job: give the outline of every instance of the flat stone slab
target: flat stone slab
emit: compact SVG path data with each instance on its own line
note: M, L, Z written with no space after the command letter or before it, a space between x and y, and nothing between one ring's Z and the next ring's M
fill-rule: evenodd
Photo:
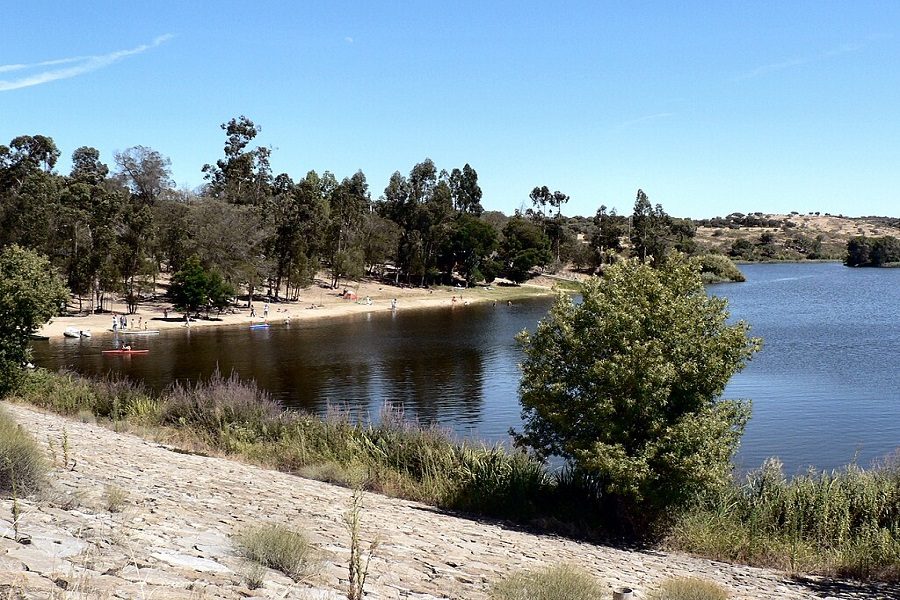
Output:
M34 544L25 546L0 538L0 599L5 585L28 598L46 598L61 585L79 585L99 598L309 599L328 600L346 597L349 537L342 519L350 501L351 490L219 458L178 453L158 444L92 424L72 421L23 406L1 403L37 441L53 440L58 453L64 431L77 466L74 470L58 468L51 475L53 488L46 499L24 499L20 533L32 536ZM517 570L566 563L581 567L609 587L628 585L640 600L668 577L691 576L714 581L732 591L732 600L777 598L781 600L900 598L893 587L875 591L846 582L798 581L774 571L700 559L677 553L631 551L524 532L498 524L460 518L417 503L368 494L364 498L361 533L363 548L377 538L381 543L371 565L366 600L486 600L491 583ZM295 582L272 570L263 571L263 587L251 591L246 582L247 562L234 551L232 536L247 526L278 523L306 533L322 554L318 570L303 582ZM109 513L99 501L108 485L127 491L128 499L121 512ZM0 498L0 515L9 516L12 501Z

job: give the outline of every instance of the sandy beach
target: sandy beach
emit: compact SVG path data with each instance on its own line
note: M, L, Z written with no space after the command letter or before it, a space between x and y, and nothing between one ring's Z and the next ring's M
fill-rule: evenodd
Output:
M505 302L523 298L553 294L552 280L541 280L535 283L518 286L496 286L465 288L438 286L430 288L402 287L369 280L332 289L318 279L314 285L302 291L298 301L268 302L268 315L264 314L266 301L257 297L253 304L256 316L251 316L251 311L243 301L230 312L217 315L214 310L210 315L213 319L191 319L190 327L224 326L267 322L272 323L339 317L353 314L388 310L392 310L392 301L396 299L397 310L422 309L442 307L453 307L461 309L470 304L489 302ZM169 302L146 302L139 304L135 314L127 314L127 305L119 298L106 308L112 312L58 316L39 330L37 334L53 338L62 337L67 327L90 331L92 336L112 335L113 316L127 315L129 330L160 330L186 327L184 313L176 311ZM345 291L350 292L346 297L341 294Z

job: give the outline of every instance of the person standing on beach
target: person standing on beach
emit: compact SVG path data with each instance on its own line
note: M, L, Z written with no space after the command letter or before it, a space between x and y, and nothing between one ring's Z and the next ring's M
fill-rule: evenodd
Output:
M117 317L114 313L113 315L112 320L112 329L115 333L116 332L118 328L118 324Z
M269 304L267 301L264 305L263 310L263 316L264 320L267 320L267 318L269 310Z

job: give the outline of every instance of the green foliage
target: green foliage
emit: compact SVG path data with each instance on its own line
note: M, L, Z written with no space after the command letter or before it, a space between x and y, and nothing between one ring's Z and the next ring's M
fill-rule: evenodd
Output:
M587 280L582 287L582 304L562 295L534 333L523 332L518 338L526 354L520 388L524 426L516 444L533 449L540 457L559 455L595 480L599 492L637 526L641 520L662 518L670 509L684 506L700 492L725 485L730 481L731 460L750 412L747 404L719 399L728 380L758 348L758 340L749 339L745 323L727 324L726 300L707 297L696 264L675 254L655 269L636 261L622 261L609 268L602 279Z
M693 577L670 578L663 582L658 589L651 593L650 600L727 600L729 596L728 592L716 583Z
M235 540L242 555L264 566L281 572L295 580L299 580L313 573L317 565L317 553L305 535L278 524L265 524L246 529L238 534Z
M746 260L753 258L755 246L751 241L745 238L741 238L734 241L729 252L732 257L740 258Z
M828 473L809 472L787 480L778 461L770 460L760 470L749 473L741 485L730 486L708 496L690 512L682 517L670 536L670 543L673 547L722 559L741 561L795 571L821 571L837 575L900 581L900 462L890 462L866 471L852 465L845 470Z
M864 266L879 267L891 264L900 263L900 239L890 236L868 238L864 235L849 239L847 246L847 254L845 260L846 266L857 267Z
M467 214L462 214L454 222L452 226L452 232L445 244L443 251L445 264L450 273L457 269L469 285L474 285L482 272L479 267L490 257L497 247L497 232L492 226L478 219ZM488 269L490 274L490 265Z
M639 188L635 201L630 232L630 238L632 245L632 255L644 261L650 260L654 264L661 262L665 257L671 244L670 238L672 234L671 228L672 220L664 211L661 205L652 206L647 195Z
M4 411L0 410L0 493L29 494L40 489L44 483L47 470L47 463L41 450L33 439Z
M595 600L605 597L606 593L603 587L590 575L575 567L564 565L559 565L540 570L518 572L491 586L490 600Z
M721 282L726 281L741 282L745 281L745 277L737 267L732 260L725 256L712 254L705 254L695 258L700 266L701 276L705 282Z
M228 305L230 297L234 295L234 289L224 281L221 275L214 271L208 271L201 265L199 257L195 255L188 259L180 271L174 274L172 278L169 293L174 305L188 312L193 312L202 307L214 306L221 309Z
M550 251L550 241L538 225L533 222L517 216L509 220L504 228L500 254L506 268L506 276L518 283L527 279L532 268L549 263L552 258Z
M455 442L439 430L406 424L396 413L385 412L377 423L354 423L348 415L334 414L325 419L293 411L284 413L253 384L219 376L206 384L172 390L157 398L123 382L90 380L71 375L57 375L38 370L29 374L17 393L19 399L70 415L85 411L113 420L117 416L142 426L164 425L177 431L177 437L194 448L205 447L288 472L429 503L443 508L463 510L577 534L620 532L620 515L612 510L596 472L572 467L553 474L528 454ZM855 468L835 474L810 475L787 481L777 465L769 465L761 472L752 474L744 484L711 489L678 518L667 541L673 547L719 559L749 562L797 571L816 571L873 579L900 580L900 461L867 471ZM69 463L70 449L64 432L62 444L63 463ZM0 429L0 445L15 437Z
M29 358L28 345L29 336L52 317L57 314L68 298L67 290L51 267L48 260L32 251L13 245L0 252L0 398L14 389L20 380L22 371Z

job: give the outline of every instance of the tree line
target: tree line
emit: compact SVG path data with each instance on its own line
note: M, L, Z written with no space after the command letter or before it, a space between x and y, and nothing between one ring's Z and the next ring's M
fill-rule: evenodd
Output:
M857 236L849 240L847 246L847 254L845 260L846 265L852 267L879 267L900 264L900 239L892 236L873 237Z
M522 283L536 267L553 270L569 262L591 271L627 252L651 261L663 256L669 247L693 252L693 226L689 220L672 219L640 190L629 218L600 207L593 219L567 218L561 213L570 196L536 185L528 196L531 205L508 216L496 211L484 211L477 171L468 164L446 171L426 158L406 173L395 172L376 199L362 170L340 179L330 172L310 171L296 180L286 173L274 175L270 163L272 149L253 144L261 128L243 115L221 125L225 138L222 157L203 166L205 184L195 192L176 188L171 176L171 161L154 149L138 145L114 154L112 167L103 162L97 149L85 145L73 151L71 172L62 175L54 169L61 153L51 137L25 134L0 147L0 248L14 244L46 254L77 298L81 309L103 309L113 295L124 295L132 310L143 295L153 292L159 273L201 269L215 284L219 297L238 290L249 297L264 292L274 298L296 299L319 271L326 270L333 286L368 275L411 285L489 282L500 276Z

